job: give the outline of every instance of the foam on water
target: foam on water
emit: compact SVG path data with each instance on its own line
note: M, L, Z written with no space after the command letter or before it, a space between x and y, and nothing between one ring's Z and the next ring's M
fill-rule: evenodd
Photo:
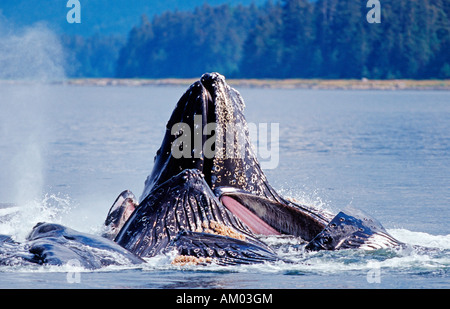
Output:
M388 232L397 239L401 241L409 244L422 246L431 248L446 249L450 249L450 235L432 235L427 233L410 231L405 229L389 229Z

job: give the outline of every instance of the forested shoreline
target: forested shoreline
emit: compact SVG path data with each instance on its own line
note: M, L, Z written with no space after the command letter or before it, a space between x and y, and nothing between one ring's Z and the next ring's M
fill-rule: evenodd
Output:
M231 78L313 78L336 79L445 79L450 77L450 2L445 0L381 0L381 23L369 23L366 18L368 12L367 1L309 0L285 0L277 2L269 1L263 6L232 6L228 5L212 6L205 4L190 11L171 11L152 17L142 16L140 24L132 28L127 38L97 36L90 38L65 37L63 43L71 53L72 62L78 65L68 74L77 77L162 78L191 78L209 71L217 71Z

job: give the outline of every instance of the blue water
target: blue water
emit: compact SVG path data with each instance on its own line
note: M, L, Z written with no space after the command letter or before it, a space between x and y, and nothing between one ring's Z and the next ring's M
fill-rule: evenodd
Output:
M238 88L246 103L246 118L251 123L279 123L279 165L266 171L270 183L283 195L335 212L349 205L360 208L377 218L394 237L409 244L422 246L429 249L382 250L371 252L352 250L334 252L302 253L295 238L272 237L265 240L277 248L278 253L298 262L293 264L274 264L231 267L207 266L172 266L169 257L161 256L149 260L146 265L108 267L95 272L67 265L60 267L0 267L0 288L99 288L106 287L169 288L450 288L450 91L356 91L260 89ZM0 234L9 234L19 241L24 239L36 222L45 221L61 223L84 232L98 233L108 210L114 200L123 189L131 189L137 196L142 192L145 179L152 167L153 157L161 142L166 123L176 103L187 87L103 87L33 84L4 84L0 85L0 105L2 117L0 121ZM79 280L70 280L75 273Z

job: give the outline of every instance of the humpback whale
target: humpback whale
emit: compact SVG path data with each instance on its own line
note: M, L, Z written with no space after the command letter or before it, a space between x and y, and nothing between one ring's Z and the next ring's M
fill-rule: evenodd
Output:
M245 103L239 92L228 85L223 76L217 73L205 74L182 95L167 123L162 143L155 156L153 169L145 182L145 187L135 210L127 220L114 239L120 245L141 257L150 257L169 250L176 250L180 255L212 259L222 264L272 261L278 259L273 251L258 239L258 235L291 235L299 237L305 241L307 250L332 250L354 248L376 249L401 245L398 241L391 237L377 221L361 211L348 208L334 217L324 210L296 203L279 195L269 183L258 161L251 143L248 126L244 114ZM218 233L211 226L220 228L225 234ZM213 130L208 130L209 124L213 124ZM178 154L181 148L183 155ZM252 259L244 259L248 255Z
M139 264L145 261L112 241L100 236L79 232L59 224L41 222L36 224L23 243L16 242L10 237L0 235L0 265L14 266L17 265L31 265L35 264L44 265L55 265L60 266L72 263L74 265L81 266L87 269L96 269L111 265L122 265Z
M146 259L161 254L175 252L174 264L193 263L201 264L213 262L224 265L272 262L280 260L275 251L261 240L261 235L290 235L303 239L305 250L374 249L402 246L402 244L387 233L381 224L363 212L354 208L345 209L334 216L327 211L295 202L278 194L270 184L261 167L251 143L248 125L244 115L245 103L239 92L227 84L224 76L217 73L206 73L196 82L191 85L178 101L168 121L161 145L154 158L153 168L146 180L143 192L138 201L133 193L127 190L122 192L112 205L105 220L103 237L85 234L55 224L39 223L33 230L28 238L27 250L22 246L20 258L27 263L54 264L59 265L70 259L79 259L86 268L96 268L122 261L141 263ZM10 246L21 246L5 237L2 242ZM0 264L8 264L11 259L4 259Z
M203 75L199 81L194 83L179 100L167 124L165 133L161 146L156 155L153 169L145 183L145 188L141 197L141 201L149 194L153 187L167 180L185 169L197 169L203 173L205 181L231 211L236 211L248 209L253 213L263 215L256 215L259 224L267 225L273 232L269 233L289 234L301 237L306 240L310 240L315 236L327 225L331 218L328 214L323 211L306 206L295 204L283 198L270 186L254 152L250 139L248 126L243 112L245 104L240 94L226 83L224 77L217 73ZM194 120L197 116L202 118L202 128L211 123L215 124L215 135L207 134L202 135L201 145L196 145L195 136L191 136L190 145L194 145L186 157L177 158L173 155L174 147L178 136L172 134L172 128L177 124L182 123L191 128L197 125ZM214 152L213 156L207 154L203 144L214 138Z

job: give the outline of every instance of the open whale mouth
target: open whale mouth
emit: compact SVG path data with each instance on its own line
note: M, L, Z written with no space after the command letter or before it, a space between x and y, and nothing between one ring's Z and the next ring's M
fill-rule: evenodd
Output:
M231 187L219 187L214 190L215 194L226 208L230 211L248 226L255 234L268 235L277 235L286 234L298 236L308 241L314 238L324 227L329 220L320 215L317 211L313 211L303 206L288 202L276 201L249 193L245 191Z
M238 201L228 196L223 196L220 200L225 207L229 210L243 222L248 226L253 233L263 235L280 235L281 233L273 228L254 213L247 208Z
M304 210L300 210L294 207L252 195L244 191L227 187L216 188L215 193L226 208L247 225L253 233L263 235L275 235L288 234L298 236L309 242L305 248L310 251L358 248L372 250L402 246L403 244L391 236L377 220L359 209L348 207L339 213L322 229L321 223L314 224L317 218L313 218L315 214Z

